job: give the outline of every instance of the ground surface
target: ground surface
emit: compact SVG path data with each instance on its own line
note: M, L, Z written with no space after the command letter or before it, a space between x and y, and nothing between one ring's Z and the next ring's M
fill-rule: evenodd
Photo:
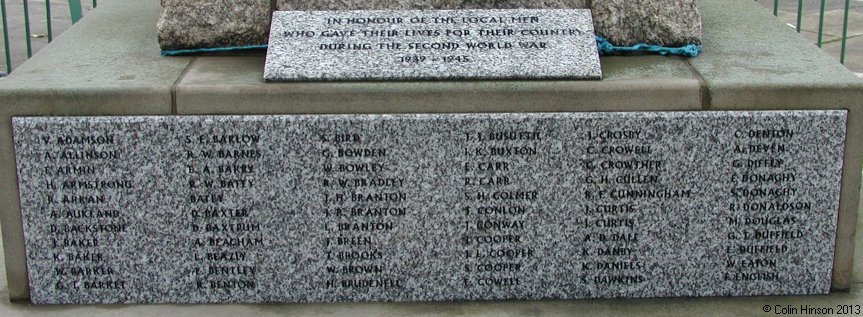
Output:
M26 44L26 35L23 0L6 0L7 24L9 31L10 50L13 70L19 65L28 59ZM48 44L46 5L45 0L28 0L28 6L30 17L30 30L31 50L33 54ZM72 24L69 11L68 0L50 0L52 32L53 37L57 37ZM0 71L6 71L4 47L0 46ZM82 0L82 9L85 16L92 8L92 0Z
M863 73L863 0L849 0L849 11L846 47L845 66L856 73ZM839 61L841 55L845 0L824 0L825 9L822 40L822 49ZM813 43L818 43L818 31L821 26L820 14L821 0L804 0L800 33ZM778 16L792 28L796 28L799 0L778 0ZM774 0L757 0L770 11L774 9Z

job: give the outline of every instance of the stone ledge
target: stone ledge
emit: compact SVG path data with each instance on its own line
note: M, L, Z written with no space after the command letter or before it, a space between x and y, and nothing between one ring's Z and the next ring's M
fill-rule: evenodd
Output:
M246 56L241 57L209 57L197 59L177 86L177 114L264 114L287 113L385 113L484 112L501 112L524 111L530 112L587 111L700 110L701 106L699 81L682 59L650 56L632 58L620 57L603 58L604 81L437 81L286 83L262 83L263 56Z

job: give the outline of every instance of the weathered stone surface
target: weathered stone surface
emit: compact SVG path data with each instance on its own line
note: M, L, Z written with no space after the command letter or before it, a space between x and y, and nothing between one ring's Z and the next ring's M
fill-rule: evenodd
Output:
M495 1L473 0L433 0L429 1L419 0L278 0L278 10L286 11L293 10L383 10L390 9L394 10L413 9L504 9L527 8L543 9L566 8L589 8L588 0L550 0L544 1L522 0L505 0Z
M506 9L523 8L532 9L587 8L592 7L588 0L559 0L541 1L519 0L488 1L470 0L434 0L430 1L410 0L240 0L236 1L222 0L163 0L163 11L158 23L159 41L163 50L228 47L266 44L270 13L275 8L285 11L344 10L473 9ZM597 33L605 36L615 44L624 45L644 43L674 46L685 44L700 43L701 21L694 0L673 1L669 0L595 0L592 5Z
M269 21L272 5L270 0L162 0L163 11L158 22L158 39L162 50L170 50L200 48L216 48L266 44L269 27Z
M358 10L336 11L278 11L274 13L264 77L268 81L349 80L480 79L601 79L601 70L590 11L585 9L466 9L462 10Z
M701 17L697 8L696 0L593 0L591 5L594 17L596 33L605 37L612 43L616 45L633 45L641 43L668 46L680 46L688 44L700 44L702 31Z
M17 117L12 119L32 300L36 303L419 301L512 299L823 294L830 288L847 111L690 112L572 113L124 117Z

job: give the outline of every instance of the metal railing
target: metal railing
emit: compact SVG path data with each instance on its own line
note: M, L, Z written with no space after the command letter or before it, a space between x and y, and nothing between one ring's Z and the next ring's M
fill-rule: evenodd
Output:
M778 17L780 16L780 2L787 7L796 3L796 24L792 25L798 33L802 33L803 29L805 12L804 8L808 5L814 4L818 12L818 20L816 45L821 48L825 43L824 39L825 29L825 14L828 2L834 3L844 1L844 11L842 23L842 29L840 38L841 42L841 47L839 57L840 63L845 64L846 60L848 33L849 12L851 11L851 0L830 1L826 0L772 0L772 6L773 14ZM755 0L764 4L765 0Z
M0 69L0 73L7 73L11 72L13 68L12 53L13 47L10 43L9 14L6 0L0 0L0 18L2 18L3 40L4 56L5 68ZM30 7L31 3L26 0L21 1L23 17L24 37L24 48L26 51L26 58L30 58L34 53L31 30L31 22ZM44 0L45 5L44 10L46 36L49 43L53 40L54 34L54 27L52 23L51 0ZM69 16L73 24L80 20L83 13L81 0L68 0ZM92 6L94 9L97 5L97 0L92 0Z

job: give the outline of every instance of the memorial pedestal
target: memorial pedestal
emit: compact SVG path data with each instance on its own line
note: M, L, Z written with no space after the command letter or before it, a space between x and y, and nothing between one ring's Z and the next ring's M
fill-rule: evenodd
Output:
M267 84L262 82L263 55L159 58L153 29L158 3L126 1L110 1L8 77L0 80L2 124L0 131L0 183L3 189L0 197L5 203L1 215L10 295L13 300L29 299L21 210L12 139L12 117L31 116L226 115L481 113L629 112L710 111L819 110L847 110L847 132L844 145L835 237L835 255L832 261L832 289L846 290L852 287L852 261L859 200L861 165L863 82L750 1L715 1L702 1L704 24L704 54L694 59L649 56L601 58L603 81L482 81L314 83Z

